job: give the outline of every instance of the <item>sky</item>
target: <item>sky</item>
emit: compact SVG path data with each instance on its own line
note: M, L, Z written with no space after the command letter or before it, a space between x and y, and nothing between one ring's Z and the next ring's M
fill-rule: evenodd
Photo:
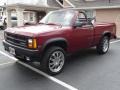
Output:
M0 5L5 5L3 4L7 1L5 0L0 0Z
M40 4L43 3L41 4L45 3L46 0L0 0L0 5L4 5L5 2L10 3L8 4L15 3L20 3L31 4L35 5L33 4L38 4L38 3Z

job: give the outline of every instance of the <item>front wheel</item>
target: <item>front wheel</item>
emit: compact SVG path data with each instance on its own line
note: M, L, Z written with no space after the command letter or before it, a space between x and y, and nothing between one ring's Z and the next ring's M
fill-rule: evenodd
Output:
M62 71L65 64L66 54L65 56L65 51L60 47L59 47L53 46L55 47L50 47L45 53L43 59L41 63L41 67L43 71L47 72L48 74L53 75L60 73Z
M110 40L108 36L104 36L101 40L97 46L97 52L100 54L104 54L108 52L110 43Z

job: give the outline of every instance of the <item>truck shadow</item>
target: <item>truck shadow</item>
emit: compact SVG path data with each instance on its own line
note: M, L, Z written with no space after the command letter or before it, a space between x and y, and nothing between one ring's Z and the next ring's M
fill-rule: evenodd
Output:
M89 49L84 49L80 51L73 54L69 55L67 59L68 63L69 63L73 62L72 63L76 62L74 63L79 62L87 62L88 61L93 62L99 59L96 59L104 56L104 53L103 55L99 55L96 50L96 48L91 48ZM106 54L110 53L110 49L108 53L106 53Z
M73 62L71 63L78 61L83 62L88 60L90 60L86 58L88 58L97 56L101 56L96 53L96 49L94 48L89 48L91 49L87 49L81 50L72 54L69 54L67 57L66 64L69 63ZM39 69L40 63L38 62L34 62L24 61L20 61L25 63L27 63L25 64L32 65L34 67L38 67ZM84 60L85 59L87 60Z
M98 72L93 69L100 70L97 68L99 68L103 66L104 68L105 62L106 64L109 60L109 58L108 57L115 54L114 49L115 48L111 48L108 53L104 54L106 55L101 55L97 54L96 49L97 48L90 48L88 49L80 50L80 51L75 53L68 56L66 61L65 66L62 72L55 76L53 76L59 79L64 81L64 78L67 78L66 81L69 81L70 78L70 81L72 77L79 77L79 79L81 79L85 76L83 75L88 75L89 73L94 71L96 72ZM25 63L31 66L40 70L41 71L40 67L40 63L36 62L32 62L31 64L31 62L27 63L29 62Z
M67 58L64 70L63 71L64 74L67 70L68 73L69 69L73 70L73 71L78 69L79 66L79 68L85 65L86 67L86 62L88 64L95 63L100 61L100 58L104 57L104 55L101 55L97 54L96 49L95 48L92 48L88 49L80 50L80 51L75 53L68 56L67 57ZM27 61L27 64L31 65L31 66L36 68L40 70L40 63L38 62L32 62L34 63L29 62L29 64Z

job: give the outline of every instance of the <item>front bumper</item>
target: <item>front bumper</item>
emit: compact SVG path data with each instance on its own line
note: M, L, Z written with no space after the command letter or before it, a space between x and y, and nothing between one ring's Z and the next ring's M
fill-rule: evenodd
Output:
M31 61L40 61L41 55L39 50L33 50L25 48L24 48L17 46L14 45L9 43L4 40L3 42L4 48L6 51L10 53L10 52L9 48L13 48L15 51L15 55L14 56L19 58L26 59L28 57L29 57Z

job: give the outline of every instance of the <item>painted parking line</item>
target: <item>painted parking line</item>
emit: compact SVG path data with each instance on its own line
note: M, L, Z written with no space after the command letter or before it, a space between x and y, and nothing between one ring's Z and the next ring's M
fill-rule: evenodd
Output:
M112 43L110 44L120 42L120 40L116 40L109 43Z
M1 66L12 64L16 62L11 62L13 61L5 63L0 64L0 66Z
M41 75L56 83L68 89L69 90L78 90L78 89L60 80L45 73L41 71L40 70L33 67L25 63L20 61L12 56L11 56L8 54L1 51L0 50L0 54L1 54L8 57L13 60L26 67L30 69L35 72L36 72Z

